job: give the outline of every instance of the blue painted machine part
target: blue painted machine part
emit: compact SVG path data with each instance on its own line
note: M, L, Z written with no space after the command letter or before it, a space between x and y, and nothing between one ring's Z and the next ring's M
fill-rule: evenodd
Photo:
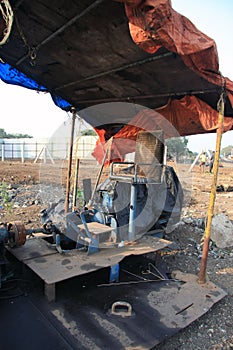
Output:
M9 233L6 227L2 226L1 228L0 226L0 244L3 243L7 242L9 234Z
M96 238L92 237L91 242L89 243L87 255L94 254L92 253L97 253L99 250L99 241L98 237Z
M90 239L90 242L88 246L88 255L95 253L99 251L99 239L97 235L97 237L93 237L88 228L85 216L86 215L90 213L94 214L93 213L93 210L84 210L80 215L80 217L84 226L87 237Z
M119 277L120 269L119 263L116 264L110 267L110 276L109 281L110 283L117 282L119 281Z
M61 239L60 234L56 234L55 240L56 244L56 248L57 250L60 254L64 254L73 251L71 250L65 250L61 248Z
M92 213L94 212L90 210L86 210L80 213L80 217L84 226L86 234L88 238L92 239L92 236L90 232L89 231L86 220L85 215L90 214L88 213Z

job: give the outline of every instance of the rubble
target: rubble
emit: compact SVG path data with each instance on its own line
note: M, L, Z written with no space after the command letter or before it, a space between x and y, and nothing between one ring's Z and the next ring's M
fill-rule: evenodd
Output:
M34 205L39 205L50 206L52 202L58 203L60 200L65 198L64 190L61 186L53 185L39 185L41 184L33 185L17 185L15 186L9 185L7 188L8 195L10 200L13 204L14 208L28 207Z

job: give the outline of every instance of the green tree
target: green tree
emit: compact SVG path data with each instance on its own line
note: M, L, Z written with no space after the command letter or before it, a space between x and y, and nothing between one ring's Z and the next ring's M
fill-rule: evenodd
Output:
M81 130L81 135L84 136L97 136L97 133L92 129L87 129L82 131Z
M0 138L6 138L6 134L7 135L4 129L2 128L0 128Z
M185 137L178 137L174 138L171 138L166 140L167 152L169 157L175 157L177 161L179 159L181 155L185 155L187 151L190 152L187 147L188 143L188 139Z
M0 128L0 139L7 138L9 139L14 138L32 138L32 136L27 134L17 133L16 134L6 133L6 131L2 128Z
M228 146L223 148L222 147L221 153L225 155L226 157L232 154L232 152L233 146L231 145Z

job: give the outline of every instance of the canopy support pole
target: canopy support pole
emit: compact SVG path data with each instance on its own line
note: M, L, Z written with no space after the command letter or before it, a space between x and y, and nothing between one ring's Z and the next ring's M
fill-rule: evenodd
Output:
M78 186L79 171L80 163L80 159L78 157L76 158L75 171L74 183L73 196L73 200L72 209L74 210L77 204L77 200Z
M107 146L106 151L103 158L102 162L101 167L98 174L94 188L92 192L91 198L88 204L89 207L91 207L93 203L94 198L96 191L97 188L102 174L103 170L108 154L110 147L111 149L112 137L106 144ZM108 142L111 140L111 141L109 144Z
M73 147L74 136L74 132L76 115L76 109L74 108L72 108L72 118L71 135L69 153L68 163L67 176L66 187L65 206L65 213L68 213L69 208L69 204L70 186L71 175L72 165Z
M221 141L223 132L224 120L224 92L222 92L218 104L218 109L219 113L218 118L218 124L216 140L216 145L214 162L213 167L213 175L211 189L210 197L209 206L207 214L207 222L205 231L204 236L204 241L202 253L202 258L200 267L199 278L198 282L203 285L206 281L206 270L208 254L210 238L212 221L214 209L216 194L217 182L218 176L219 164L221 145Z

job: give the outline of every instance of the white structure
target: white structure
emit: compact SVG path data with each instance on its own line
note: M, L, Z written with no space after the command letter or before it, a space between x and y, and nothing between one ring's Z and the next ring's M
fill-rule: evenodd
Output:
M70 142L68 137L54 137L50 138L42 138L38 139L34 138L12 139L0 139L0 156L2 161L9 159L21 159L22 162L27 159L34 160L38 158L40 159L44 157L44 153L43 150L46 149L50 155L52 159L67 159ZM74 157L83 158L92 158L91 153L93 152L98 136L81 136L77 137L74 145L75 149Z

